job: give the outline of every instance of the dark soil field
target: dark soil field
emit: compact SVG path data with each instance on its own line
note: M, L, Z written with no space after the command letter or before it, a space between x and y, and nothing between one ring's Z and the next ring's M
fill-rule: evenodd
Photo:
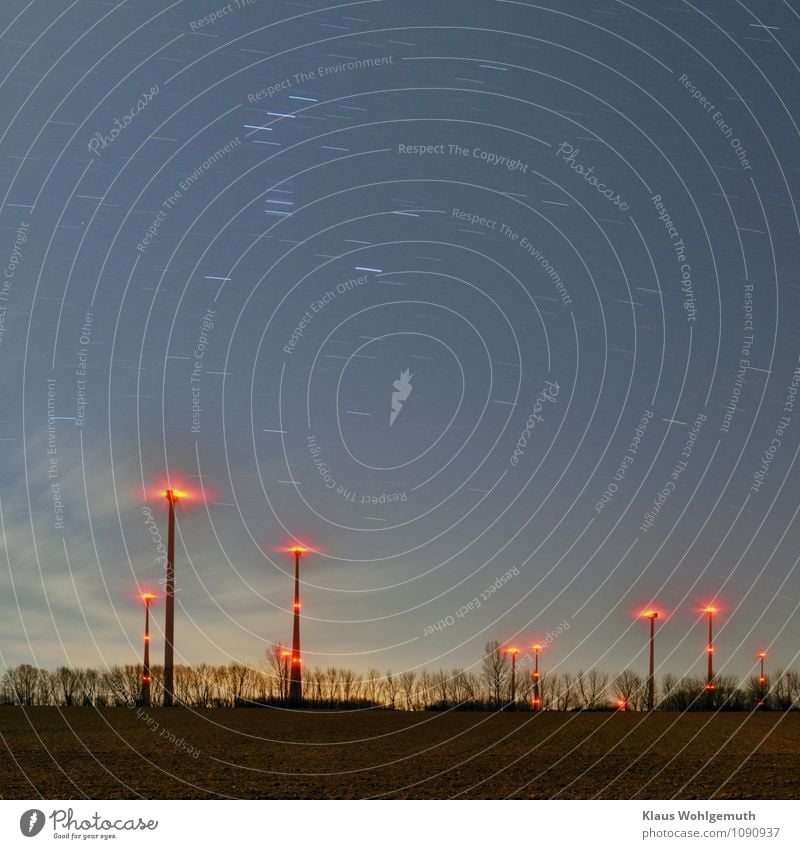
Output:
M422 713L388 712L294 713L271 709L190 711L186 709L138 709L0 708L0 796L7 798L99 799L106 798L508 798L800 798L800 714L726 714L544 713L540 714Z

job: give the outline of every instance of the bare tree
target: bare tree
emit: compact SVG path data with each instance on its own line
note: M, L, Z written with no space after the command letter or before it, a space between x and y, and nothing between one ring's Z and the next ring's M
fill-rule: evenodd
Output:
M571 673L567 672L562 672L557 678L555 685L555 701L556 709L560 711L570 711L575 704L577 691L576 683Z
M434 696L433 692L434 686L433 681L433 677L424 667L420 672L418 678L418 683L417 694L421 710L427 710L433 701Z
M588 672L579 671L577 674L577 687L581 705L584 709L591 710L595 710L603 704L606 697L606 692L608 685L608 674L591 668Z
M339 670L335 667L328 667L325 674L327 687L327 700L331 706L337 703L341 699L340 692L340 681Z
M502 695L509 675L508 660L499 642L495 640L486 643L482 665L482 675L490 694L495 710L499 710L502 706Z
M413 670L406 670L399 675L399 681L400 687L404 694L407 710L414 710L414 686L416 679L416 672Z
M290 672L290 659L291 653L283 643L277 643L267 652L267 659L268 673L272 680L279 699L282 703L288 701Z
M74 706L76 702L76 697L80 687L81 671L70 667L62 666L56 669L51 679L53 683L55 693L58 701L65 706Z
M388 669L385 676L385 687L388 701L388 705L393 711L396 707L397 682L390 669L389 671Z
M346 704L350 704L353 697L353 695L356 679L355 673L349 669L341 670L339 678L341 687L341 695L342 701Z
M10 668L6 674L9 688L15 701L19 704L28 706L33 705L39 680L41 676L40 670L28 664L22 664L14 668Z
M370 668L367 673L366 682L366 689L367 697L372 704L378 704L379 700L380 687L381 683L381 676L379 670L372 668Z
M433 687L435 688L438 705L445 710L449 705L450 701L451 681L451 674L443 669L436 672L433 676Z
M319 705L323 705L323 688L325 677L323 670L316 665L311 671L309 675L310 687L311 690L310 697L313 702Z
M479 683L473 674L469 673L459 667L452 673L450 687L453 700L456 704L464 707L477 705L480 695L480 690Z
M633 670L625 670L615 677L612 686L612 691L618 702L618 706L625 711L635 709L643 689L643 682L641 676Z

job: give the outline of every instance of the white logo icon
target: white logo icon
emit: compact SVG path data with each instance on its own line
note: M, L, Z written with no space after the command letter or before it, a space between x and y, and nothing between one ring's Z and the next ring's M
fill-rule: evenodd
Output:
M391 410L389 421L390 428L391 427L402 408L403 404L408 398L413 388L410 381L413 375L408 368L400 373L400 379L393 381L393 386L396 391L392 393Z
M22 814L20 821L20 829L23 835L31 837L36 836L43 829L45 822L45 817L43 811L36 809L30 809Z

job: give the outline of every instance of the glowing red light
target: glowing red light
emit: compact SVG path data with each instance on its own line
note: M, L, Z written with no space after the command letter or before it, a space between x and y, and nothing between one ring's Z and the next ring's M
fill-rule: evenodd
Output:
M170 488L165 490L160 493L164 496L169 500L176 501L189 498L189 494L185 491L177 489Z
M140 596L143 601L149 601L155 599L156 597L154 594L150 593L145 593Z
M286 657L287 657L291 656L291 652L287 650L281 652L281 656Z
M640 615L645 618L654 619L658 618L659 615L657 611L653 610L647 610Z
M767 656L767 652L765 651L760 651L757 656L762 659L766 657Z
M762 684L765 683L766 679L763 675L758 678L758 682Z
M292 663L295 664L299 664L301 663L301 659L298 657L293 657L292 659Z
M507 653L514 655L518 654L520 651L520 649L516 647L511 647L504 650Z
M294 603L293 605L294 609L295 609L299 610L301 606L300 603Z
M540 651L543 647L541 644L537 643L537 644L532 645L532 649L536 652Z
M704 608L703 612L707 614L712 614L716 613L718 609L716 607L710 606L706 606L708 607Z

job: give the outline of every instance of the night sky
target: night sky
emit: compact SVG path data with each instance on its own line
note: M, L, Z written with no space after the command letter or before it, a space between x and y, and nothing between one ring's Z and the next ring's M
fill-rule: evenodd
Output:
M746 676L767 649L770 669L797 664L800 594L799 548L800 346L798 254L800 14L788 3L558 1L551 6L501 0L370 0L350 3L4 0L0 14L0 235L0 458L0 663L103 665L138 661L143 615L138 593L159 590L164 569L153 530L166 537L165 485L188 491L178 513L176 661L261 663L271 644L291 638L291 545L303 542L303 663L393 670L479 665L487 640L523 646L546 640L546 669L646 670L646 606L658 608L658 673L704 674L704 605L718 605L716 670ZM154 658L161 661L163 603L155 602Z

